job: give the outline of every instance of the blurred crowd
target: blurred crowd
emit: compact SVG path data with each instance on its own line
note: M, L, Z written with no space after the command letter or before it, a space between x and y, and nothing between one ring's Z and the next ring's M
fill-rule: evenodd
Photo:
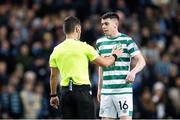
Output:
M49 105L49 95L50 91L49 84L49 69L48 60L54 46L55 46L63 41L65 37L62 28L62 24L65 17L71 15L77 16L81 20L82 28L81 40L95 47L95 43L98 38L102 36L101 26L99 18L102 14L108 11L116 11L120 18L120 31L132 37L138 45L144 56L147 64L143 71L138 74L133 85L134 93L134 110L133 117L138 119L143 118L180 118L180 34L180 0L0 0L0 117L5 119L10 118L61 118L60 109L56 110L52 109ZM97 81L98 79L96 66L91 63L89 68L94 98L94 102L96 105L97 114L99 105L96 100ZM132 68L133 66L135 61L132 61Z

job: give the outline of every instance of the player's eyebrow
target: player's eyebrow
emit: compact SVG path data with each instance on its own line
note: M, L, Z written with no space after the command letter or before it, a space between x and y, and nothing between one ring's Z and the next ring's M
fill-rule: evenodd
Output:
M103 25L105 25L103 24L107 25L110 23L108 22L104 22L100 24Z

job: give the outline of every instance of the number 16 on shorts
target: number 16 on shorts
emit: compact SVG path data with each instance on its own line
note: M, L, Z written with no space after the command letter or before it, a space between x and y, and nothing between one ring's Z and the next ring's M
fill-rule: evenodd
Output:
M133 101L132 94L126 94L128 95L123 95L119 96L121 95L117 96L118 97L116 105L118 106L116 107L118 110L119 117L120 116L132 116L133 110Z
M119 101L119 104L120 110L124 110L128 109L128 107L127 100L123 101Z

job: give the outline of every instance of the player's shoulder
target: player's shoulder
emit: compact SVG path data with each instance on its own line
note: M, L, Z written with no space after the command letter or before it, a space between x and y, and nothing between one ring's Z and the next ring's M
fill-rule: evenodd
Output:
M120 33L119 38L122 42L128 45L132 43L133 43L133 38L128 35L124 33Z
M101 36L101 37L97 39L96 44L107 40L107 37L105 35Z
M133 38L128 35L124 33L120 33L119 38L122 38L128 40L133 40L131 39Z

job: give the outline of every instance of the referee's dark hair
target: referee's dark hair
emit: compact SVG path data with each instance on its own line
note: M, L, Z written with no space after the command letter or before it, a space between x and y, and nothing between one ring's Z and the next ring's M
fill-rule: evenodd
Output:
M77 18L73 16L68 16L70 17L65 18L63 26L63 30L65 34L68 34L74 32L76 26L79 25L80 25L80 20Z
M101 16L101 19L108 19L106 18L114 19L114 18L118 20L119 22L119 16L114 12L108 12L104 14Z

